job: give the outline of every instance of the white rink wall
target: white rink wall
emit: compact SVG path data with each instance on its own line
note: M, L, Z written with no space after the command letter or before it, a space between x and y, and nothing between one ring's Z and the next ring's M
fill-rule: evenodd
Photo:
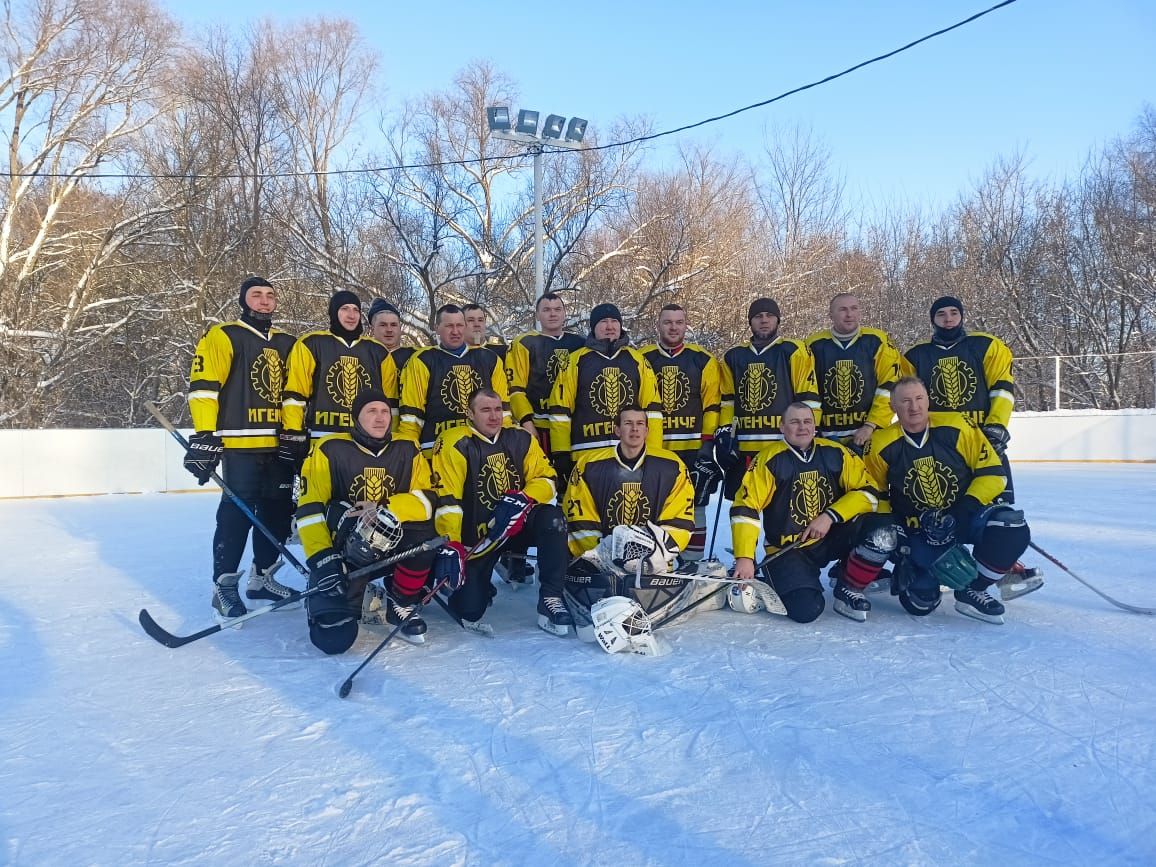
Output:
M215 489L212 482L200 489L182 466L183 451L166 431L158 429L55 429L51 430L0 430L0 498L166 492ZM1087 411L1048 413L1019 413L1012 417L1010 455L1012 462L1064 461L1087 462L1156 462L1156 410Z

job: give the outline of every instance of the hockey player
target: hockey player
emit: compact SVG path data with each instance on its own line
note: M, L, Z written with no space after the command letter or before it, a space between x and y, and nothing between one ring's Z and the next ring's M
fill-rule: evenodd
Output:
M402 328L400 311L392 304L380 298L371 303L367 317L371 331L371 336L388 349L392 358L400 381L400 373L406 362L416 350L412 347L401 345Z
M487 331L487 312L478 304L472 303L466 305L462 308L466 319L467 343L473 348L485 348L495 353L504 364L507 353L508 347L499 340L489 341Z
M892 390L892 407L899 420L873 434L864 460L878 487L887 492L879 511L893 513L906 528L909 553L900 561L895 577L899 598L905 609L914 615L927 615L940 604L940 584L953 587L957 612L993 623L1003 623L1004 606L986 592L989 587L1009 572L1031 541L1023 512L997 501L1007 482L1001 464L989 441L970 419L957 413L929 413L928 389L917 377L903 377ZM970 555L961 545L974 545Z
M778 336L781 318L779 305L770 298L758 298L750 306L747 314L752 336L750 341L730 349L725 355L722 364L722 397L720 426L716 433L716 457L725 474L724 497L733 500L748 466L758 452L772 442L781 439L782 413L791 402L800 401L812 407L818 424L821 412L813 357L803 342Z
M436 515L437 532L448 537L465 562L467 547L473 552L466 565L467 583L449 598L449 605L468 628L480 631L479 623L494 595L491 573L502 549L524 553L529 546L536 546L540 583L537 621L542 630L565 637L574 623L562 599L562 584L567 562L565 521L556 501L555 472L534 437L521 428L506 426L503 399L495 390L483 388L474 392L468 403L468 424L439 434L432 458L439 498Z
M567 366L570 355L585 346L585 339L579 335L564 331L566 315L564 300L560 294L546 293L536 301L536 313L541 330L528 332L516 338L505 358L510 388L510 399L514 420L529 432L536 435L544 450L550 450L548 401L551 390L560 372Z
M848 584L844 577L861 516L876 511L880 495L860 458L838 442L816 438L814 414L809 405L795 401L784 410L781 428L784 438L761 451L748 470L731 509L732 537L736 559L734 578L749 581L756 580L755 551L761 529L765 531L768 555L800 539L803 544L786 552L767 565L765 576L786 608L788 617L801 624L813 621L822 613L825 603L819 572L834 560L841 561L833 594L835 611L853 619L863 621L871 606L859 587ZM732 608L749 611L739 587L727 595Z
M813 355L822 411L819 430L822 437L839 441L861 454L873 431L891 423L890 390L900 375L900 354L883 331L861 326L862 311L859 300L853 293L839 293L832 298L829 306L830 328L811 335L806 342Z
M658 342L641 350L655 374L663 412L663 447L677 454L687 467L695 488L695 528L683 555L684 560L698 560L703 557L706 543L706 506L721 480L722 473L714 458L714 433L718 426L721 395L721 376L719 364L712 354L697 344L686 343L687 313L679 304L667 304L661 308L656 325Z
M649 634L649 616L662 617L684 609L695 601L697 594L716 589L677 574L678 556L686 546L693 530L693 489L683 461L670 450L649 447L650 432L648 414L636 406L617 411L614 427L617 444L585 453L578 462L566 492L565 505L571 555L577 558L566 575L566 600L583 639L597 641L611 653L623 644L640 653L658 653ZM621 628L625 619L635 623L644 647L615 627L616 642L608 643L596 607L609 598L623 602L616 624Z
M333 433L348 432L355 426L351 408L357 393L368 388L382 390L396 407L398 392L396 367L386 347L364 334L360 298L350 290L339 290L333 294L328 304L329 324L327 329L308 332L298 339L289 356L287 382L282 404L283 426L280 435L279 457L296 469L308 454L310 437L315 440Z
M469 397L480 388L491 387L506 403L508 392L505 370L496 354L487 350L471 347L467 344L465 314L460 306L449 304L440 307L435 316L438 345L419 349L406 363L401 380L401 418L397 433L418 443L428 458L438 435L451 428L466 424ZM505 413L509 419L508 404Z
M252 276L241 283L239 298L241 313L239 320L211 326L196 346L191 368L188 403L195 432L190 437L184 465L203 486L223 457L225 482L276 538L283 540L289 535L292 512L292 469L276 458L286 362L294 341L292 336L271 326L277 303L276 291L266 279ZM213 547L213 608L218 619L235 618L247 613L237 589L241 574L237 571L252 523L227 496L223 496L217 510ZM278 601L295 592L273 577L282 564L276 548L261 533L253 532L253 562L246 589L247 598Z
M649 428L647 447L658 450L662 442L662 413L654 373L639 351L629 346L629 337L623 332L621 314L616 306L606 303L595 306L590 315L590 334L583 348L570 354L567 365L555 381L550 398L550 433L552 458L560 476L568 477L573 464L584 452L617 445L614 429L618 412L622 407L639 406L646 412Z
M367 566L395 551L402 551L435 537L433 522L435 497L429 466L413 442L391 438L391 410L385 395L374 388L359 392L351 407L356 422L351 433L325 437L313 448L302 469L303 489L297 512L297 525L310 570L309 587L321 590L306 600L311 642L327 654L344 653L356 640L359 622L371 626L404 624L401 635L414 643L422 643L427 624L412 611L421 596L437 553L427 551L393 565L384 577L387 589L382 600L368 580L348 581L348 572Z

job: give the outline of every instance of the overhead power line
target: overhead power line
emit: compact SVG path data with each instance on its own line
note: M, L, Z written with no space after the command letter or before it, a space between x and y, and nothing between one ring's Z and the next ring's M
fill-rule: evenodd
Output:
M863 61L820 79L796 87L765 100L747 105L725 113L667 130L624 140L582 148L588 151L600 151L642 143L674 135L728 119L743 113L767 106L807 90L824 85L871 65L889 59L931 40L963 27L1004 7L1010 6L1019 0L1003 1L948 26L921 37L892 50ZM115 173L83 174L82 177L94 179L129 179L214 180L260 178L281 178L370 174L381 174L398 171L473 165L483 162L522 158L522 154L507 154L476 158L349 169L255 173ZM0 172L3 177L69 178L78 176L72 173ZM548 149L543 153L574 153L567 149Z

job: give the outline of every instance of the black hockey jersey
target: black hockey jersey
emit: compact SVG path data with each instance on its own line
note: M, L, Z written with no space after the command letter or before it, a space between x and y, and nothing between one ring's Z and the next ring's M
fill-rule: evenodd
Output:
M535 331L519 336L512 344L506 356L506 365L509 379L511 407L515 421L520 424L531 418L538 430L547 430L549 421L548 400L553 386L560 372L566 368L570 355L585 346L585 339L579 335L567 332L555 337Z
M815 369L822 410L819 428L823 435L835 438L850 436L865 423L872 423L876 428L887 427L893 416L890 404L891 389L900 376L900 354L883 331L864 327L846 343L827 329L808 337L807 344L815 360Z
M783 413L791 402L800 401L813 408L817 425L821 414L813 357L805 345L799 340L779 338L759 350L748 341L727 351L722 364L722 405L720 425L732 425L742 453L756 453L771 442L782 439L780 428Z
M663 447L680 454L685 461L693 461L694 455L704 442L711 442L718 425L721 402L721 373L719 364L712 354L698 344L686 343L674 353L657 344L642 348L642 354L654 371L663 414Z
M948 346L929 341L914 345L905 355L905 375L917 375L927 387L931 412L960 412L980 425L989 424L1008 425L1014 405L1014 383L1011 349L994 335L973 331Z
M351 431L355 421L350 412L358 392L370 388L382 390L396 415L398 400L398 383L395 363L385 346L365 334L350 342L328 330L316 330L300 336L289 356L288 376L282 407L284 429L289 430L309 430L312 437L319 438L334 433Z
M395 367L398 372L399 384L401 372L408 361L418 349L411 346L400 346L395 349L391 350L390 354L394 361Z
M418 443L424 452L431 451L438 435L451 428L465 424L469 398L478 388L487 387L492 389L501 397L508 419L509 413L507 381L504 368L496 354L485 348L468 348L461 356L438 346L419 349L406 364L401 378L400 421L397 433Z

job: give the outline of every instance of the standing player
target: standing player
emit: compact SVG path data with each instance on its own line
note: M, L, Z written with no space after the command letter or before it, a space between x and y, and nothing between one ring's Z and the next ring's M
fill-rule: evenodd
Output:
M571 469L583 452L616 445L614 429L619 409L638 405L646 412L649 426L648 447L659 449L662 442L662 413L654 373L639 351L629 346L629 337L623 332L621 314L616 306L605 302L593 308L590 318L590 334L583 348L570 354L567 366L558 376L550 396L550 433L552 458L560 476L568 477Z
M437 436L447 430L467 423L469 397L480 388L490 387L506 402L508 393L505 371L497 355L485 349L472 348L467 345L465 314L457 305L447 304L438 309L435 317L438 345L419 349L406 363L401 380L401 418L397 435L417 441L426 457L431 453Z
M812 335L806 341L813 356L822 409L819 431L822 437L838 441L861 454L873 431L891 423L890 390L900 375L900 355L884 331L861 326L862 311L859 300L853 293L839 293L832 298L829 307L831 328Z
M190 437L184 465L203 486L223 457L223 479L236 496L245 502L265 527L281 541L288 537L292 514L292 469L276 458L286 360L294 341L291 335L271 327L278 300L273 286L262 277L249 277L240 286L239 302L242 311L239 320L211 326L197 345L191 367L188 404L195 432ZM252 523L228 497L223 495L217 510L213 547L214 613L219 620L243 616L247 611L237 591L241 573L237 571ZM281 565L277 550L261 533L253 532L253 563L246 590L247 598L280 601L295 591L276 581L274 574Z
M428 464L412 441L391 439L391 410L385 395L374 388L359 392L351 407L355 421L352 433L325 437L313 448L302 469L303 489L297 512L299 532L310 570L309 588L320 588L320 592L305 599L312 643L327 654L344 653L356 640L359 624L395 626L405 622L400 634L412 643L423 643L427 625L412 611L421 598L436 552L424 552L386 568L385 621L373 606L380 601L367 579L351 582L347 572L370 565L395 551L402 551L433 538L434 492Z
M486 632L478 626L495 593L490 579L500 551L507 548L523 554L530 545L537 548L540 588L538 605L539 627L553 635L566 636L574 623L562 599L562 584L567 561L565 521L556 501L555 473L535 437L518 427L505 426L503 398L493 389L483 388L472 393L467 412L469 424L446 431L439 436L433 454L433 465L439 496L435 526L459 552L466 569L466 583L449 598L449 605L468 628ZM465 561L466 548L474 550L472 559Z
M643 349L642 353L655 373L663 414L663 447L677 454L690 472L695 488L695 528L683 555L685 560L699 560L703 557L706 543L706 506L721 479L721 472L714 459L714 435L718 425L721 396L721 375L719 365L713 355L699 345L685 342L687 319L686 310L677 304L668 304L660 309L657 324L658 343Z
M371 336L388 349L392 358L399 377L404 365L416 350L412 347L401 345L402 327L400 311L393 305L383 299L378 298L371 303L367 318L371 331Z
M722 405L719 429L716 433L716 454L725 473L724 497L733 500L748 466L758 452L774 441L781 439L782 414L790 403L800 401L813 408L817 425L821 414L813 357L802 341L783 338L778 335L781 319L779 305L770 298L758 298L750 306L747 314L752 336L750 341L730 349L724 356L722 367Z
M298 339L289 356L287 382L282 404L283 427L280 436L279 456L296 469L308 454L310 437L315 440L333 433L350 432L355 422L351 409L358 392L370 388L383 391L397 406L397 375L394 363L384 346L363 333L360 299L352 291L340 290L333 294L328 305L329 325L327 329L308 332Z

